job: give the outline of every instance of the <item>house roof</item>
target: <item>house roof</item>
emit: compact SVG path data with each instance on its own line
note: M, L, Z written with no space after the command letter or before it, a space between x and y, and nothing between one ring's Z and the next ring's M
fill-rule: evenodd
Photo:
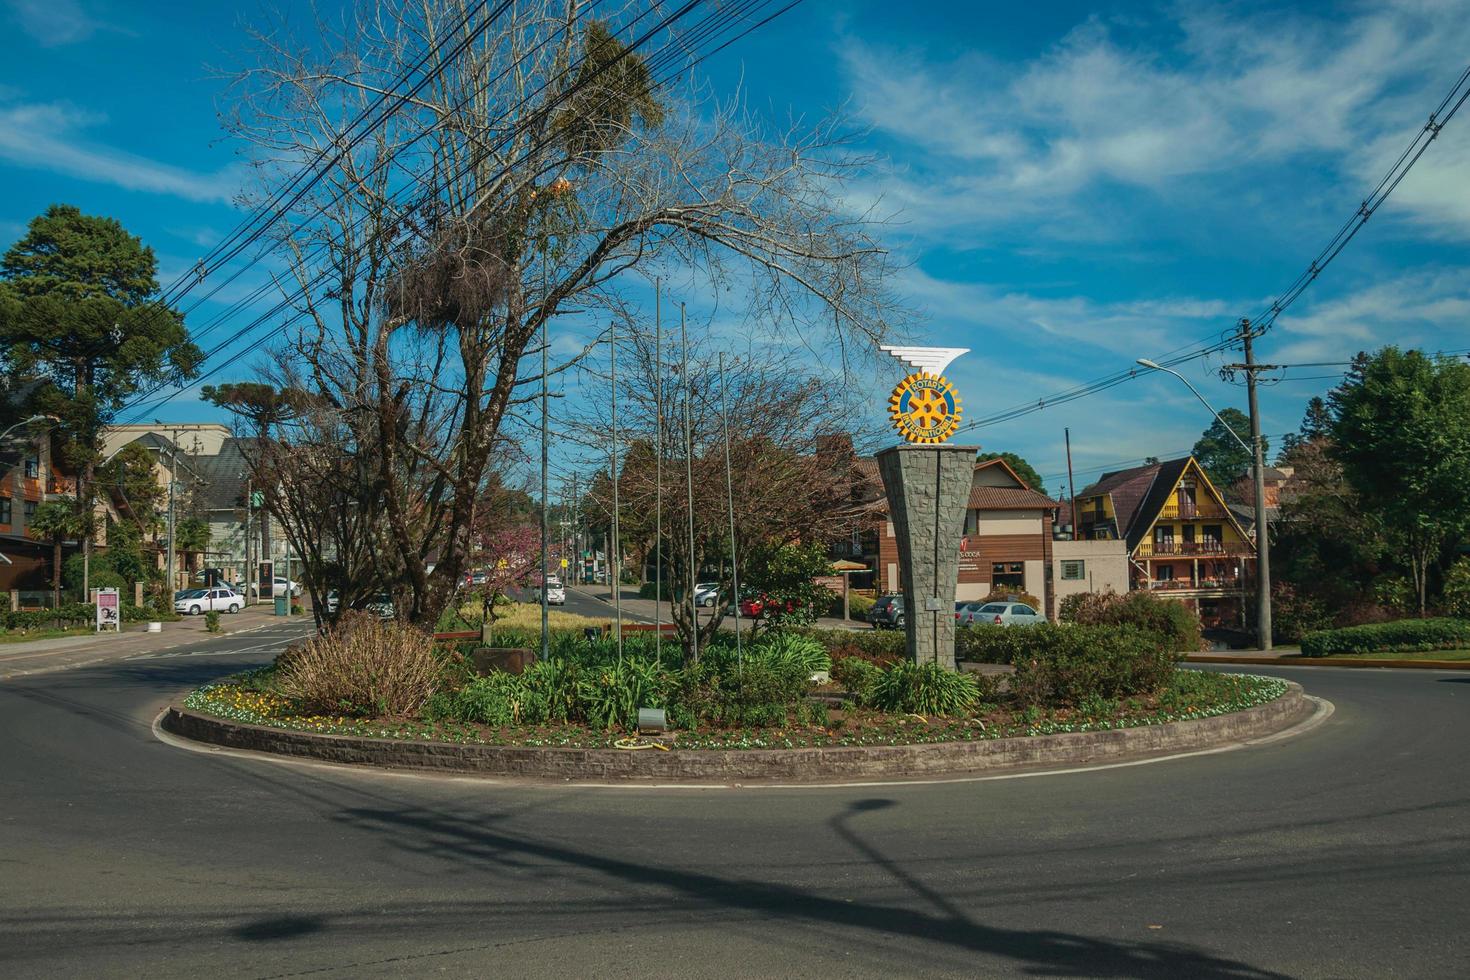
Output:
M1098 481L1078 493L1077 499L1110 494L1120 534L1126 536L1131 528L1140 505L1158 476L1160 469L1166 464L1154 463L1104 474ZM1182 461L1169 461L1173 463L1181 463L1188 460Z
M1154 476L1133 512L1125 535L1130 552L1138 545L1167 501L1192 458L1187 456L1182 458L1160 462L1154 466ZM1115 508L1118 501L1115 495Z
M223 440L219 454L188 457L189 462L200 482L196 492L205 510L213 511L232 510L243 505L245 479L248 473L248 466L242 450L240 440L232 437Z
M1029 484L1017 474L1014 468L1002 457L996 457L975 463L974 469L979 470L997 466L1005 470L1018 485L1024 488L1028 488Z
M1057 507L1057 503L1044 495L1023 487L1001 487L980 486L972 488L967 506L971 509L992 510L1051 510Z

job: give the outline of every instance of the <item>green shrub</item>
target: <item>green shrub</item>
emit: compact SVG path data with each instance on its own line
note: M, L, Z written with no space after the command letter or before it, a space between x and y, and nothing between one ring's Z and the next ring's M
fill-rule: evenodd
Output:
M892 666L874 681L871 691L871 705L883 711L932 715L965 715L981 700L981 686L976 674L948 671L936 663L914 664L905 660Z
M1113 699L1156 693L1172 678L1178 658L1166 637L1131 626L1060 626L1047 624L1023 629L1009 628L1001 631L1025 634L1026 649L1012 651L1013 674L1009 688L1022 704L1037 706L1077 705L1090 696Z
M1036 640L1027 636L1035 630L1049 628L1044 624L1028 627L999 626L983 622L957 627L955 631L955 654L957 660L984 663L1012 664L1033 647Z
M1390 652L1417 652L1470 647L1470 621L1453 618L1408 619L1308 633L1301 641L1302 654L1309 657L1320 657L1335 654L1356 654Z
M832 661L820 642L812 637L788 631L781 631L769 635L753 647L752 654L773 663L793 665L810 675L831 669Z
M1134 591L1120 595L1112 592L1080 594L1066 597L1058 616L1062 621L1086 625L1133 626L1164 638L1174 652L1190 652L1202 649L1201 627L1198 617L1179 601L1161 597L1146 591Z
M544 719L538 716L537 707L521 676L500 671L477 678L458 692L452 705L453 716L461 720L496 726L539 723Z
M874 604L875 600L865 595L854 593L849 593L848 604L848 613L850 618L857 621L865 621ZM834 592L832 600L828 605L825 614L832 618L841 618L843 614L843 602L841 592Z
M803 704L811 686L808 670L796 663L751 656L737 662L733 649L714 647L703 654L699 664L685 669L678 677L677 689L671 696L675 716L681 726L687 727L697 722L706 722L714 725L762 727L787 724L789 714Z
M834 661L831 670L831 678L846 690L858 705L867 705L870 701L873 688L877 681L883 674L883 669L869 661L855 657L844 657Z
M221 623L221 613L217 610L209 610L205 616L205 627L208 632L213 633L221 632L222 628Z
M811 628L792 631L813 638L823 646L832 660L844 657L856 657L881 665L900 661L906 657L906 637L903 632L875 630L851 630Z
M672 679L666 671L650 660L625 657L622 661L580 671L576 681L577 712L589 726L606 730L629 729L636 727L638 708L643 707L666 708L669 691L673 684Z

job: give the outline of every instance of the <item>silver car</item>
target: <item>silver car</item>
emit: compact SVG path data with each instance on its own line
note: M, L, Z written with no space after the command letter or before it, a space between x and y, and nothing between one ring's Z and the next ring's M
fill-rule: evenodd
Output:
M1013 602L992 602L983 604L970 604L957 615L957 625L969 625L988 624L1010 626L1027 626L1045 623L1046 619L1033 608L1023 603Z

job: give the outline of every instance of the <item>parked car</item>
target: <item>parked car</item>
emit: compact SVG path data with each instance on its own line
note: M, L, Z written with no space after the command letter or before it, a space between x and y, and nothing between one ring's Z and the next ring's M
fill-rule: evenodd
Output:
M875 629L890 628L903 628L905 624L903 596L899 595L880 596L868 614L868 621Z
M196 615L212 611L238 613L244 604L244 597L229 588L220 587L208 589L188 589L176 594L174 611L181 614Z
M293 598L302 596L302 587L301 583L289 580L283 577L275 577L272 581L271 591L272 597L289 593ZM259 592L259 582L252 581L249 588L251 595L258 596Z
M701 583L696 585L694 594L695 604L700 607L713 607L717 604L720 588L719 583Z
M359 600L353 605L354 609L376 613L382 620L390 620L395 618L396 612L391 595L387 593L379 593L370 597ZM335 614L340 604L340 595L338 590L334 589L328 592L324 600L326 609L328 614Z
M972 610L968 608L960 614L956 624L963 625L986 624L1012 626L1025 626L1036 625L1046 622L1045 617L1025 603L1000 602L976 604Z

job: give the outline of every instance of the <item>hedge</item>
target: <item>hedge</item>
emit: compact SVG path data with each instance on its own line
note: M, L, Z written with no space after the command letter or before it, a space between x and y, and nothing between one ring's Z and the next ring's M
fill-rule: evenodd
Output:
M1411 619L1311 632L1304 636L1301 643L1302 655L1309 657L1321 657L1336 654L1353 654L1444 650L1470 647L1470 620L1451 618Z
M821 643L831 658L854 657L878 664L892 663L906 658L906 633L898 631L828 629L809 627L796 629L796 632L809 636Z
M1169 682L1179 658L1167 637L1129 625L1061 626L1047 624L1030 627L995 627L976 630L979 636L1003 649L1015 669L1009 687L1021 702L1032 705L1078 704L1089 697L1113 699L1158 693ZM995 634L1024 634L1024 636L1000 638Z

